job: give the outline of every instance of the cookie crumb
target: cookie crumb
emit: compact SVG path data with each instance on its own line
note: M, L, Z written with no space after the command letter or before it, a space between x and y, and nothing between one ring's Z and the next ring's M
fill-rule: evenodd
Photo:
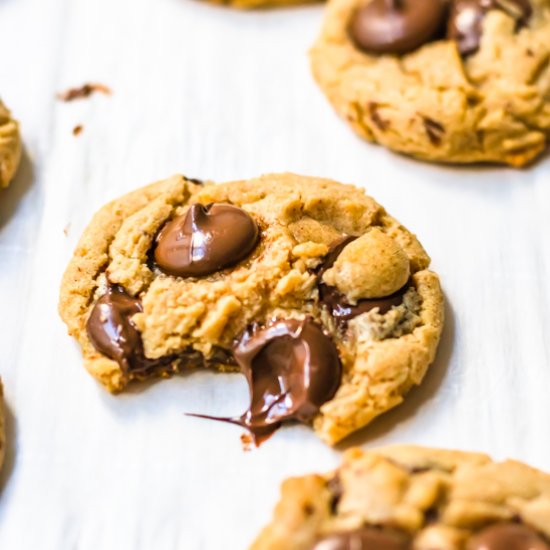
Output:
M112 95L111 89L106 85L99 83L87 83L79 87L71 88L57 94L58 99L65 102L69 102L78 99L88 98L95 92L101 93L105 95Z
M242 445L242 448L244 452L249 452L252 450L254 443L253 439L251 435L247 433L243 433L240 437Z
M76 125L73 129L72 132L75 137L80 135L81 134L83 130L83 126L79 124L80 125Z
M67 237L68 237L71 225L70 221L69 223L67 223L63 230L64 235Z

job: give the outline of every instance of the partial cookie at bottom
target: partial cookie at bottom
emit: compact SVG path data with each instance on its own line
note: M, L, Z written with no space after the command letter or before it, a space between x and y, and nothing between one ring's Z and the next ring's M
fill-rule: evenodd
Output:
M505 548L512 538L531 543L513 548L547 550L550 546L550 476L517 461L494 462L485 454L440 450L411 446L397 446L367 451L353 449L346 452L340 468L326 475L312 475L286 480L282 487L282 495L271 522L252 545L251 550L317 550L332 548L351 548L344 545L329 545L328 541L339 539L384 537L398 541L394 546L383 547L407 550L475 550ZM500 541L500 545L487 545L487 541Z

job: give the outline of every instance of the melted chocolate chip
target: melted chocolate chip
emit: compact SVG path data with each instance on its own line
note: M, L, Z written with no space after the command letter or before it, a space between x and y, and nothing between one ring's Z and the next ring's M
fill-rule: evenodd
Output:
M89 338L95 348L104 355L118 362L124 372L132 371L138 357L144 354L140 334L130 317L143 310L139 300L130 296L119 286L110 286L107 291L95 304L88 319L86 327Z
M399 54L404 54L414 50L438 36L444 22L446 11L446 3L442 0L371 0L356 11L351 22L350 31L351 36L358 47L365 51L380 54L388 53Z
M524 525L512 523L500 523L486 528L481 531L472 537L467 544L466 549L469 550L550 550L550 545L541 538L535 531Z
M482 32L482 23L485 16L488 11L496 9L503 11L515 19L517 28L526 24L532 13L532 7L529 0L453 0L448 22L447 37L456 41L461 54L465 56L473 53L478 50Z
M347 236L333 243L323 263L317 272L317 277L320 302L328 309L333 317L338 321L344 323L363 313L379 308L379 314L386 314L392 307L400 305L403 301L403 297L410 286L409 282L402 288L395 293L389 296L381 298L359 300L354 306L348 303L344 295L340 293L337 289L322 282L322 277L325 271L331 268L344 247L358 237Z
M410 539L403 533L395 531L366 526L354 531L344 532L330 535L320 540L313 546L312 550L409 550L411 547Z
M86 325L87 333L92 345L101 353L117 362L125 373L136 375L147 375L155 371L170 372L176 372L181 365L188 369L221 364L234 367L235 363L232 354L221 348L215 348L211 357L207 359L199 352L190 348L176 354L172 354L156 359L150 359L145 357L141 335L130 318L143 310L139 300L128 295L121 286L111 285L103 296L94 304Z
M445 127L440 123L434 120L427 117L423 117L423 121L426 133L432 145L437 146L441 145L443 137L445 133Z
M154 256L156 263L161 270L170 275L185 277L197 277L207 275L234 265L249 255L258 243L259 231L257 224L249 214L240 208L227 204L212 204L206 205L192 204L186 214L168 222L157 236Z
M321 405L333 397L340 383L341 365L336 347L330 338L324 334L323 329L310 318L302 320L289 319L275 321L263 328L255 327L245 333L235 345L233 350L235 358L248 382L250 394L250 407L242 416L234 418L221 418L202 415L190 415L238 424L249 430L257 446L279 428L282 422L295 420L308 423L317 414Z

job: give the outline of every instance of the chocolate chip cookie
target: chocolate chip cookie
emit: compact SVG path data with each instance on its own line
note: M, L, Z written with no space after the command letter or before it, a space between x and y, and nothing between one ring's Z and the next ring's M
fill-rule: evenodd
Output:
M109 391L121 391L132 381L167 376L189 369L207 367L244 373L250 386L250 406L241 416L219 419L246 427L258 443L288 420L310 423L323 439L332 445L402 401L409 388L421 382L435 354L443 324L443 300L437 275L427 269L431 261L415 237L359 188L327 180L288 174L273 174L256 179L216 185L176 176L122 197L99 210L86 230L63 277L59 313L82 347L86 367Z
M282 496L270 525L266 527L250 550L349 550L356 549L399 550L550 550L550 476L516 461L494 462L486 455L406 446L399 446L370 451L353 449L345 453L341 468L327 475L313 475L287 480L282 487Z
M456 163L488 162L522 166L534 159L545 149L550 132L550 0L329 0L321 34L311 51L312 70L318 83L336 110L360 136L399 152L430 161Z
M285 7L317 3L321 0L208 0L210 3L228 6L233 8L242 9L249 9L270 8Z
M12 117L10 112L0 100L0 188L7 187L13 178L19 165L22 147L18 123Z

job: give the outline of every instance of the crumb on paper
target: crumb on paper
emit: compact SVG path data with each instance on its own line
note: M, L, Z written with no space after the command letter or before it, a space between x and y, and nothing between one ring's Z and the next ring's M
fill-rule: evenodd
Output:
M65 236L68 237L71 225L70 221L69 223L67 223L63 230Z
M79 87L71 88L57 94L58 99L65 102L69 102L78 99L88 98L88 97L97 92L106 95L112 95L111 89L106 85L99 83L87 83Z
M253 439L251 435L247 433L243 433L240 437L242 445L242 448L244 452L248 452L252 450L253 444L254 443Z
M83 126L79 124L80 125L76 125L73 129L72 132L74 136L78 136L82 133L83 129Z

